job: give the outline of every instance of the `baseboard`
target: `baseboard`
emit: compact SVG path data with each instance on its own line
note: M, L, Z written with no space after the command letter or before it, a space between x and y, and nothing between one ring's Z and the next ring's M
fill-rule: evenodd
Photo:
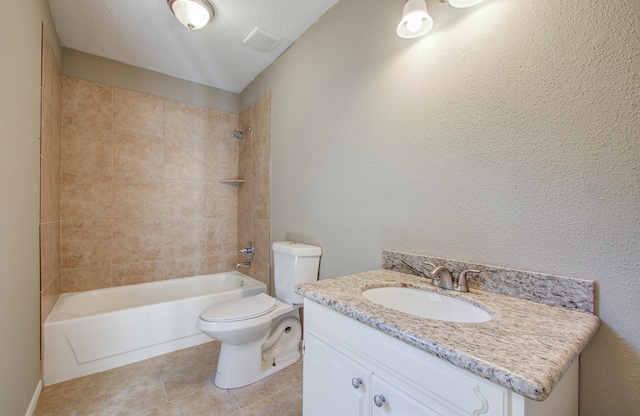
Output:
M33 416L35 413L37 406L38 401L41 393L43 384L41 380L39 380L38 385L37 383L36 389L32 397L31 401L27 410L25 414L25 416Z

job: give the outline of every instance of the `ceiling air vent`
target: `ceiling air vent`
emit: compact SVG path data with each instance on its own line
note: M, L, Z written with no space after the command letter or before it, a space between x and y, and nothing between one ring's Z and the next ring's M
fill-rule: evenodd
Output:
M283 39L274 34L267 31L267 30L257 27L256 27L244 38L243 43L259 51L264 52L269 52L275 48Z

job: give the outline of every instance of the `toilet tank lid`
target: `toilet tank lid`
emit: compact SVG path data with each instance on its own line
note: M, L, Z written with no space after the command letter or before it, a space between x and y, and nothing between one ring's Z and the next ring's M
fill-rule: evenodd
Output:
M290 255L301 256L321 256L321 248L317 246L310 245L291 241L282 241L280 242L274 242L272 247L274 252L278 252Z

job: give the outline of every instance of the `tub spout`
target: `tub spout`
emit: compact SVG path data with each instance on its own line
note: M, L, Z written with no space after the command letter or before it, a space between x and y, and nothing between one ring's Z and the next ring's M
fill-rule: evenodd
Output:
M251 262L237 262L236 267L236 269L239 269L241 267L251 268Z

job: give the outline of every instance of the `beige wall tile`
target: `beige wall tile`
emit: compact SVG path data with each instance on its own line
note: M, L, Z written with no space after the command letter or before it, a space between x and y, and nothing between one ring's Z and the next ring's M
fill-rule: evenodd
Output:
M163 279L163 261L151 261L149 262L131 263L127 264L115 265L113 267L113 286L119 286L158 281Z
M114 91L114 129L116 135L119 136L124 133L140 136L149 136L162 138L164 130L164 99L154 96L138 92L115 88Z
M115 220L113 227L113 251L112 264L117 264L136 263L163 259L163 237L164 233L162 220Z
M183 258L202 257L206 256L206 220L202 219L190 220L178 219L180 220L164 220L164 226L165 230L164 237L164 260Z
M258 177L252 179L251 189L252 193L252 213L251 215L252 219L264 219L268 220L270 217L270 177Z
M52 163L41 157L40 160L41 164L40 181L40 222L60 221L60 172Z
M205 181L172 180L165 180L164 185L164 219L173 219L182 218L186 219L205 218L206 206L206 202Z
M252 211L252 194L253 180L249 179L244 183L240 184L238 188L238 210L237 214L238 218L243 219L250 219Z
M206 153L206 171L208 180L216 180L234 178L238 178L238 140L233 137L231 139L225 138L212 138L207 145Z
M206 148L206 143L199 140L190 140L176 141L166 140L164 156L165 158L165 178L172 179L205 180Z
M77 134L98 141L111 141L113 136L113 109L114 91L112 87L68 77L63 77L63 102L62 121L63 129L74 127Z
M271 141L270 136L256 136L253 141L253 156L252 177L266 177L270 176L271 154Z
M252 239L255 249L255 260L266 263L270 263L271 254L270 233L270 222L267 218L266 220L251 220L251 229Z
M255 125L253 134L253 138L261 137L262 138L271 136L271 94L268 92L259 98L255 103L253 109L253 124Z
M203 275L207 273L207 257L193 257L195 258L175 259L169 259L164 262L164 279L171 279Z
M237 233L237 221L234 219L207 219L207 254L219 256L224 255L231 255L236 253Z
M52 223L40 224L40 271L41 282L40 287L42 291L44 287L49 285L60 272L60 222L50 222Z
M63 125L61 151L61 166L63 172L78 173L87 173L97 175L111 175L113 172L113 141L111 135L107 138L97 138L79 128L73 125Z
M253 175L253 151L252 140L246 141L242 140L244 141L240 144L238 158L238 176L247 180L251 179Z
M225 141L229 140L231 142L237 141L233 135L233 130L245 127L239 125L239 114L231 113L215 109L209 109L208 118L209 122L208 129L208 140L221 140Z
M159 219L163 218L163 200L164 190L163 181L159 179L127 177L115 177L113 188L114 199L113 208L113 217L116 219L122 219L143 218L150 219L154 218Z
M218 255L207 255L207 273L212 274L221 273L230 271L235 270L236 262L238 261L235 253L231 255L220 256Z
M64 293L93 290L98 289L112 287L111 272L111 266L105 266L107 267L67 269L63 269L61 272L61 291Z
M267 263L260 261L253 261L251 271L250 276L259 281L267 285L267 293L271 293L270 273L270 267L269 263ZM275 292L271 294L275 296Z
M165 144L163 139L158 137L146 135L135 135L127 133L116 134L114 145L114 171L115 175L124 176L131 176L154 177L160 178L164 176L164 154Z
M208 108L172 100L165 100L165 112L164 135L167 141L171 142L188 140L188 141L196 140L206 142L208 134L209 112Z
M105 266L111 264L112 246L112 221L80 220L82 221L63 221L61 231L61 267L65 269L76 268Z
M247 241L252 241L251 226L251 219L239 219L237 223L238 225L238 239L236 249L238 250L244 248ZM238 256L239 261L243 256Z
M61 293L60 280L60 274L57 274L55 278L50 281L48 285L41 289L41 325L43 324L53 309Z
M238 188L244 186L241 184L221 183L214 181L206 183L206 218L234 219L238 217Z
M97 219L104 220L112 218L113 208L113 181L111 176L95 176L83 174L63 173L61 177L61 218L66 220L89 219Z

